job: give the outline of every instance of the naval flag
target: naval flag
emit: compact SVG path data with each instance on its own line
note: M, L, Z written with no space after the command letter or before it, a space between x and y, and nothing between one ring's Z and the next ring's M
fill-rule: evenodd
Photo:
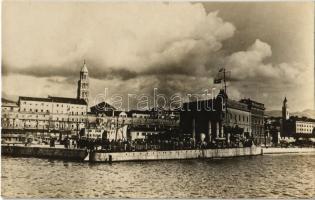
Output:
M223 72L224 74L224 68L221 68L218 73L217 77L215 77L214 82L214 84L220 84L223 79L224 75Z

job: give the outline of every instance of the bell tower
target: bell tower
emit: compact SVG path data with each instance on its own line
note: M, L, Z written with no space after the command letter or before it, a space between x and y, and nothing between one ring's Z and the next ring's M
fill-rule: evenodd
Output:
M78 82L77 98L80 99L84 99L88 105L89 101L89 85L88 74L88 70L84 59L84 63L82 68L80 72L80 78Z
M288 120L289 118L289 111L287 103L287 101L286 96L283 102L282 111L282 119L284 120Z

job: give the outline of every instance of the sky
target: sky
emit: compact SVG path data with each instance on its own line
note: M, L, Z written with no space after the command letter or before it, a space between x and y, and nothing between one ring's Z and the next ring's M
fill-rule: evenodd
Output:
M45 97L49 95L71 97L76 97L77 83L84 59L89 70L90 92L90 105L97 102L96 97L103 95L105 88L109 88L107 95L120 94L124 97L128 94L144 94L153 95L154 88L167 97L177 94L184 97L188 94L201 94L206 89L220 89L223 85L214 85L213 80L222 66L230 73L227 91L230 98L235 99L248 98L264 103L267 110L280 110L283 98L287 97L290 110L301 111L314 108L314 6L312 2L208 2L198 3L126 2L115 3L98 1L94 2L14 1L5 1L2 5L2 96L16 101L19 96L28 96Z

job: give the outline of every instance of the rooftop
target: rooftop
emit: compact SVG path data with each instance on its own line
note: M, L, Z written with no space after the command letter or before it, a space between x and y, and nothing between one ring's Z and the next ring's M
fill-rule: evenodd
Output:
M60 97L48 96L48 99L49 97L52 101L53 102L67 103L72 104L87 105L87 103L84 99L70 98L64 97Z
M83 99L71 98L63 97L59 97L49 96L46 98L36 97L32 97L20 96L19 99L19 101L23 100L28 101L36 101L53 102L65 103L74 104L83 105L87 105L86 101Z
M249 112L251 108L256 108L260 109L265 110L264 105L264 104L254 101L250 99L243 99L239 101L233 100L228 98L224 91L221 90L217 97L213 99L204 100L200 101L196 101L188 102L184 103L183 107L186 108L186 107L190 109L195 110L199 105L199 109L202 108L200 109L207 107L207 109L209 109L209 105L213 110L217 110L222 107L221 106L224 99L228 99L226 100L227 108L229 108L236 109Z
M23 100L28 101L40 101L51 102L51 99L47 98L38 97L34 97L20 96L19 99L19 101Z
M112 111L117 109L108 103L106 102L102 102L100 103L95 105L91 107L91 112L96 113L101 113L107 111Z
M18 107L17 102L11 101L12 100L2 99L1 105L4 106L14 107Z
M241 99L240 102L243 103L244 103L250 106L251 107L262 109L264 110L265 108L263 103L260 103L256 101L251 100L253 99L248 98L246 99Z
M305 117L291 116L290 119L291 120L302 122L315 122L315 119Z

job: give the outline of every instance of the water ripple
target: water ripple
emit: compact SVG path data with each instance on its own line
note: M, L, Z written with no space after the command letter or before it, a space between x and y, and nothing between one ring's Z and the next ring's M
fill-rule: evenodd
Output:
M271 156L244 157L229 159L201 160L174 161L130 162L115 163L111 165L105 164L95 164L75 162L69 162L31 158L20 158L2 157L2 178L1 187L3 197L38 198L156 198L263 198L295 197L306 198L315 197L315 155L277 155Z

